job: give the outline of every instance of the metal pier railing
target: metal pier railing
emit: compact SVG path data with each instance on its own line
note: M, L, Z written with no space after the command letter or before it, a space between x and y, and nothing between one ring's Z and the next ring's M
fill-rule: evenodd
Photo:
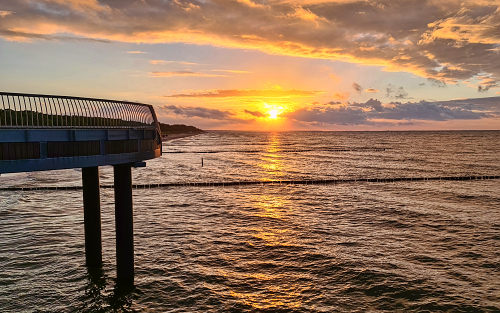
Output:
M0 92L0 127L5 128L69 128L148 128L157 127L157 121L154 110L151 105L132 102L78 97Z

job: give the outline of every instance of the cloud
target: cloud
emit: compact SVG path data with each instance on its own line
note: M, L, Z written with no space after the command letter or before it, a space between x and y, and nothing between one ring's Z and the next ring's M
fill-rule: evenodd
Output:
M277 98L295 96L300 96L305 97L314 96L322 92L320 91L296 90L297 89L287 90L278 89L260 90L236 89L230 90L223 90L201 91L189 93L173 94L165 97L184 98L211 98L234 97L256 97Z
M360 92L363 90L362 85L361 87L358 83L354 82L353 82L352 86L355 91Z
M436 79L432 78L428 78L428 83L429 81L431 85L436 87L443 88L447 86L447 84L443 81ZM420 85L422 86L426 84L424 82L423 85L421 85L422 83L418 85Z
M126 51L127 54L146 54L146 52L137 50L129 50L131 51Z
M194 62L180 61L179 61L161 60L149 60L149 63L153 65L161 65L172 64L189 65L195 65L199 64Z
M221 120L225 120L232 119L232 114L229 112L216 109L211 109L200 107L181 107L173 105L168 105L161 107L161 110L168 113L172 113L178 115L188 117L188 118L195 117L206 119Z
M213 74L198 72L188 71L184 70L186 71L156 71L150 72L150 76L153 77L157 78L162 77L175 77L179 76L184 77L224 77L227 75Z
M301 109L284 115L297 121L304 122L316 122L329 124L346 125L350 125L367 124L367 117L366 113L359 109L342 106L341 107L315 108L309 109L307 108Z
M404 99L408 97L408 93L406 91L403 86L401 86L397 87L391 84L389 84L386 88L386 97L389 97L399 99Z
M476 44L497 44L500 40L500 34L497 28L491 26L498 26L500 10L497 2L496 5L490 5L464 6L455 14L449 17L440 19L428 25L430 29L422 35L422 41L431 42L440 39L446 39L455 41L461 44L475 43Z
M483 86L479 85L477 88L477 91L480 92L484 92L488 91L490 87L488 86Z
M0 38L2 36L11 40L21 41L40 40L44 40L67 41L84 41L105 43L109 43L111 41L104 39L91 38L85 37L81 37L69 35L55 35L47 34L29 33L18 31L8 30L4 30L0 29Z
M253 111L247 110L245 108L244 112L255 117L266 117L267 115L261 112L257 111Z
M262 4L254 2L255 1L247 0L235 0L238 2L252 8L266 8L266 6Z
M7 16L13 13L12 11L4 11L0 10L0 18Z
M365 92L370 93L377 93L380 91L378 90L373 88L369 88L365 90Z
M292 112L286 114L286 116L300 122L345 125L372 125L394 121L405 121L405 123L410 123L414 120L435 121L462 120L474 120L492 117L500 118L500 97L492 97L488 98L455 100L438 102L426 102L428 101L402 103L396 102L390 103L383 105L378 99L370 99L366 102L362 103L351 103L347 105L332 107L321 107L305 108Z
M486 113L490 115L496 116L500 116L500 97L486 97L482 98L459 99L446 101L439 101L435 102L436 104L452 108L462 108L476 112L481 112Z
M438 103L427 102L423 101L423 102L414 103L410 102L406 103L393 103L395 107L389 108L385 108L372 116L374 117L383 119L406 120L417 120L440 121L459 119L463 120L474 119L479 119L490 116L486 113L478 112L463 108L452 108L437 104Z
M242 70L219 69L215 69L210 71L219 72L229 73L238 74L248 74L253 72Z
M221 46L233 48L254 49L274 54L342 60L365 64L382 65L389 71L408 71L427 78L431 78L447 83L454 83L486 73L497 82L500 78L499 48L500 44L500 8L498 1L454 0L432 1L411 0L401 1L316 0L236 1L205 1L187 0L165 1L116 1L79 0L75 1L51 0L30 1L20 0L2 3L2 12L16 12L12 14L3 13L0 19L0 36L12 40L30 40L50 38L61 40L67 40L76 37L125 42L155 43L180 42Z
M331 101L325 104L326 105L330 105L335 106L342 105L344 104L340 101ZM315 104L319 104L317 101L316 103L312 103Z
M498 87L500 86L498 82L490 76L486 75L477 77L481 79L477 88L478 92L485 92L489 90L491 88Z
M371 108L375 111L377 112L381 112L385 109L382 107L382 103L378 100L370 98L364 105Z

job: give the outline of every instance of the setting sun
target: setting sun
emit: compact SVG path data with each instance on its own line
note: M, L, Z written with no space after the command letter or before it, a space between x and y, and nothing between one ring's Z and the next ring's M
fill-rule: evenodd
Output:
M266 108L268 116L266 117L269 119L278 119L280 114L283 113L284 109L282 106L272 105L265 103L264 105Z
M276 119L278 116L280 112L276 109L271 109L273 110L269 110L268 115L269 113L269 118L272 119Z

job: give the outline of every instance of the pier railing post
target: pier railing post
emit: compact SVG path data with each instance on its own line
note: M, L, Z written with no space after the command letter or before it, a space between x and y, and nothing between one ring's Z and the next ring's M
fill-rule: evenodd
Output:
M117 284L121 287L128 288L133 286L134 282L134 257L133 234L133 220L132 189L131 164L114 165L115 210L116 244L117 278Z
M102 264L102 253L101 230L100 201L99 180L98 166L92 167L82 168L83 201L84 205L84 220L85 242L86 264L90 267L100 267Z

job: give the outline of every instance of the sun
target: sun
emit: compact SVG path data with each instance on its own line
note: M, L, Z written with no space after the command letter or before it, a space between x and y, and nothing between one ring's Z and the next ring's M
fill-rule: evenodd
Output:
M281 114L284 112L284 108L282 106L270 104L265 103L264 105L267 111L267 118L270 119L274 120L279 118L280 114Z
M280 114L279 110L277 109L272 109L268 111L269 118L272 119L277 119L279 114Z

